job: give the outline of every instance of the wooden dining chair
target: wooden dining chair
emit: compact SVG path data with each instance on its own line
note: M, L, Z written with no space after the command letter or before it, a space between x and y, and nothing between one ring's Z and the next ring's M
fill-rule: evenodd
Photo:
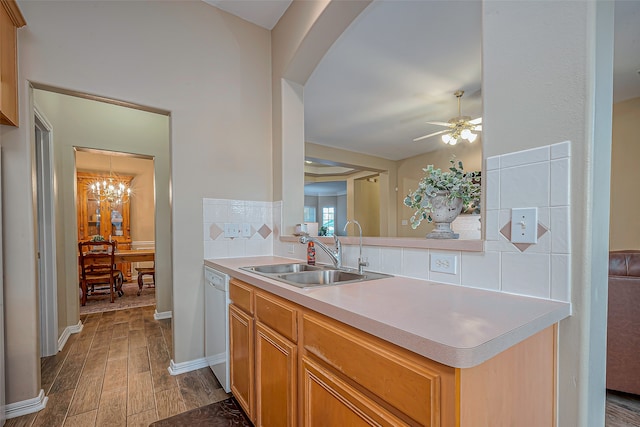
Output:
M79 242L78 246L79 252L79 261L81 272L80 286L82 291L81 302L82 307L86 304L88 293L88 289L98 284L108 284L111 304L115 301L115 296L118 291L118 282L123 275L115 266L115 242Z
M136 296L140 296L144 284L143 279L144 275L150 275L152 279L152 284L155 289L155 262L153 267L136 267L137 274L137 278L139 289Z

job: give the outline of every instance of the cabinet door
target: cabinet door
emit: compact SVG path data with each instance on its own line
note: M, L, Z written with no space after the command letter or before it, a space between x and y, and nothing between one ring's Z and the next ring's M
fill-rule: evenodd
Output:
M376 403L342 380L329 370L304 355L302 359L303 367L303 425L320 427L331 426L347 426L351 427L378 426L405 426L409 425Z
M254 343L253 320L250 316L245 313L232 304L229 307L230 373L231 381L231 390L234 396L251 420L255 422L254 403Z
M258 321L256 322L256 411L257 421L256 426L263 427L276 426L295 426L297 413L296 409L297 369L297 346Z

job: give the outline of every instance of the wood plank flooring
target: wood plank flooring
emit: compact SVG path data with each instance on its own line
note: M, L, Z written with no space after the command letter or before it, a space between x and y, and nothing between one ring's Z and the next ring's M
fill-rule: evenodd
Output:
M40 412L7 420L5 427L56 427L61 426L88 427L92 426L137 427L147 426L151 423L183 412L226 399L230 396L222 388L209 369L205 368L172 377L168 372L171 350L171 320L153 320L154 306L82 315L83 331L70 337L63 350L56 355L41 359L41 377L42 387L49 399L46 408Z
M640 427L640 396L633 395L619 392L607 391L606 418L606 427Z

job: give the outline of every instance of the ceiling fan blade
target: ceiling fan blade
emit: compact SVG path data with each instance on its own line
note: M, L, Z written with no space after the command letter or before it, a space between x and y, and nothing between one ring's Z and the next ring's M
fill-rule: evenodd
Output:
M450 127L451 125L452 124L447 122L433 121L427 121L426 123L435 125L444 126Z
M482 125L476 125L473 130L476 131L482 131Z
M475 119L469 121L469 123L477 125L482 123L482 117L479 117Z
M448 129L446 130L444 130L430 134L426 135L413 139L414 143L415 142L437 135L442 134L449 131Z

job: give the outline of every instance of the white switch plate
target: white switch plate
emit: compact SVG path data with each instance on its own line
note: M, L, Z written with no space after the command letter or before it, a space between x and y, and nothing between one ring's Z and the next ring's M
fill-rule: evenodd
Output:
M291 245L288 245L287 250L289 254L294 254L295 252L295 248L293 244L289 244Z
M248 223L242 223L240 227L240 232L242 237L248 238L251 237L251 225Z
M531 208L513 208L511 212L511 242L516 243L528 243L532 244L537 243L537 230L538 226L537 207Z
M225 223L224 226L224 237L227 238L234 238L239 237L240 233L239 226L238 224L230 223Z
M430 270L434 272L438 272L450 274L457 274L457 256L452 254L444 254L432 253L430 256Z

